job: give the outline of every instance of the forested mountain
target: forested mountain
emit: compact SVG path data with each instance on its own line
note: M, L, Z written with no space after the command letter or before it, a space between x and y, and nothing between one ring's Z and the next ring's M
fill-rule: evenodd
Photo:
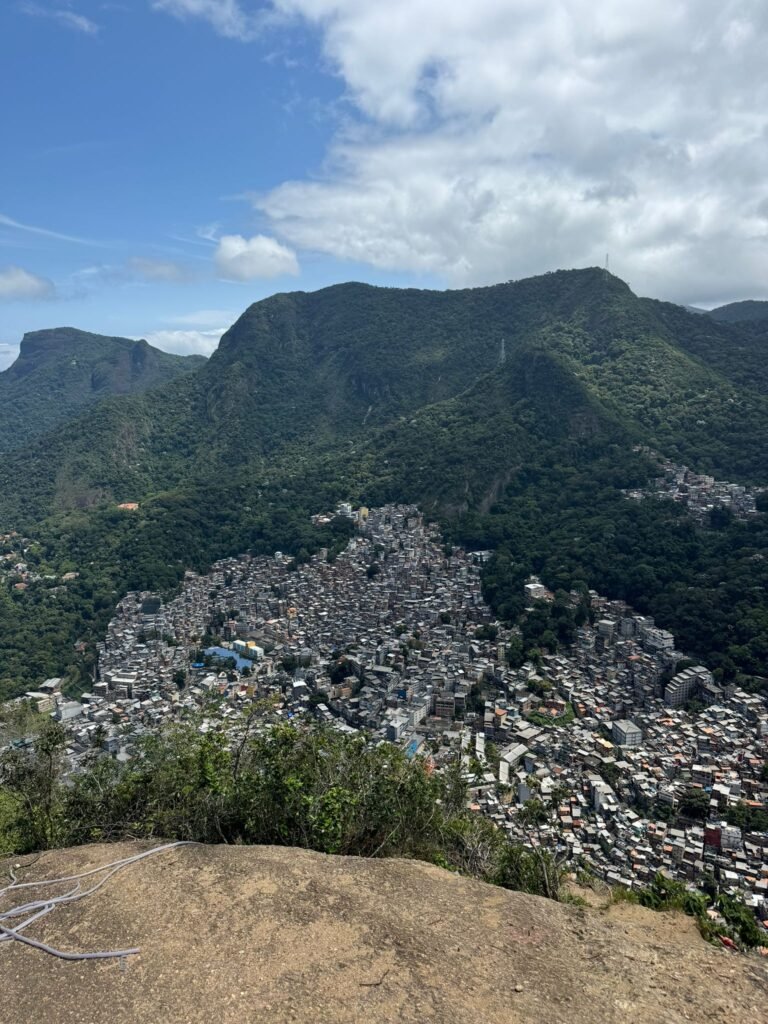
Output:
M601 269L554 273L485 288L440 292L339 285L313 293L280 294L252 305L223 337L218 350L203 367L149 392L109 398L0 462L0 532L20 528L38 540L40 564L76 568L82 575L54 602L37 589L0 595L15 643L0 670L7 687L56 668L51 645L29 642L54 627L72 640L99 631L118 592L128 587L170 587L185 570L237 551L284 549L304 558L319 540L307 516L345 498L370 504L385 500L413 500L441 519L452 538L499 552L487 573L489 595L500 612L514 619L524 573L540 571L553 588L586 583L630 600L678 632L684 647L727 673L763 674L768 642L765 517L701 530L671 501L629 502L623 489L642 486L655 470L634 448L640 444L722 479L759 484L768 482L768 338L753 326L726 324L670 304L637 298L624 283ZM139 501L140 511L126 516L115 505Z
M768 320L768 301L762 300L746 300L727 304L711 310L709 315L717 320L727 322L740 322L754 320Z
M44 434L85 407L111 395L120 395L149 390L199 368L206 360L200 356L184 357L163 352L142 341L97 335L65 327L27 333L22 340L18 359L0 375L0 453L19 448L34 437Z
M445 416L441 432L459 465L464 465L468 435L461 421L484 422L490 402L496 400L525 436L537 430L527 405L538 403L545 411L564 394L576 394L588 421L608 421L622 434L717 474L759 482L768 476L768 458L760 430L768 426L766 342L670 305L636 298L620 280L597 269L557 273L487 288L440 292L339 285L314 293L280 294L251 306L223 338L218 350L199 371L163 387L161 392L105 402L6 460L0 478L0 523L39 518L50 511L138 498L245 468L250 475L276 466L283 452L295 459L326 449L332 453L352 444L374 456L404 422L408 438L425 429L434 445L433 425ZM513 452L496 453L503 461Z

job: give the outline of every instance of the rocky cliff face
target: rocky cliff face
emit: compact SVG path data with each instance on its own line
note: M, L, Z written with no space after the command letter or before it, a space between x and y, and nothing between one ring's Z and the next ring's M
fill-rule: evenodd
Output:
M70 951L141 946L141 953L121 964L113 961L68 963L12 943L0 944L0 970L6 1024L84 1022L118 1024L269 1021L344 1024L397 1021L436 1024L551 1024L627 1022L634 1024L714 1020L759 1024L765 1020L768 974L762 961L713 948L702 941L689 918L623 905L602 909L575 908L487 886L421 863L328 857L294 849L189 846L128 866L88 900L61 908L29 929L29 934ZM52 852L16 871L20 881L59 877L102 865L142 848L124 844Z

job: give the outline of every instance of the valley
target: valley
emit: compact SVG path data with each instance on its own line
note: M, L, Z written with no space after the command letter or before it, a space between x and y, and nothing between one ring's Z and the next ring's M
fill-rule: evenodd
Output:
M195 726L232 751L284 723L397 745L408 759L422 758L445 778L459 765L473 810L515 845L632 892L646 890L661 875L763 905L768 668L766 453L760 433L768 424L768 400L760 321L726 323L637 297L603 270L563 272L482 289L437 293L346 285L311 294L279 295L248 308L209 360L161 385L84 404L53 432L28 439L0 462L3 547L0 685L18 720L14 743L36 747L28 707L64 726L68 771L87 787L95 756L130 774L134 757L169 728ZM61 360L62 335L50 355Z

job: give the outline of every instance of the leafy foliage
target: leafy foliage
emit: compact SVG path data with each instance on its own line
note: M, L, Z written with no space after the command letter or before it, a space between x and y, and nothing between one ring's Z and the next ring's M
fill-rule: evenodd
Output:
M709 315L716 320L727 322L738 322L750 320L768 320L768 301L754 300L745 300L724 305L710 311Z
M716 906L726 923L726 927L712 922L707 915L708 900L705 894L688 889L681 883L658 872L650 885L638 891L637 898L640 904L654 910L678 910L697 919L699 929L704 937L712 941L722 934L731 937L749 949L761 945L762 935L752 912L743 902L726 894L719 895L715 901Z
M218 732L202 735L193 723L178 725L143 739L137 757L124 765L95 752L90 765L64 786L59 771L64 739L60 728L51 726L37 741L34 752L9 752L0 763L0 847L21 852L135 836L208 842L263 843L308 848L327 853L376 857L397 856L420 858L515 889L558 898L560 875L546 855L516 853L492 822L466 812L466 791L457 766L443 774L431 773L422 759L409 760L402 750L389 744L370 746L363 736L349 737L324 727L301 731L283 724L244 738L231 749Z

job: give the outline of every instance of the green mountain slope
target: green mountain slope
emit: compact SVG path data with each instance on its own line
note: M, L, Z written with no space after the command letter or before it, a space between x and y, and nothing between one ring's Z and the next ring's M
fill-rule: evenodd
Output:
M637 298L621 280L594 268L469 290L440 292L340 285L314 293L281 294L252 305L224 336L216 353L201 368L149 392L111 397L0 460L0 532L22 528L39 541L42 565L82 571L56 607L40 589L5 595L0 613L17 639L0 653L0 681L10 687L57 667L55 646L33 639L56 630L69 641L97 634L122 589L171 587L187 569L239 551L284 549L304 558L320 540L307 518L344 498L371 504L386 500L414 500L441 518L455 540L499 550L489 591L498 609L511 615L518 603L521 572L541 572L553 587L586 581L661 616L689 650L730 672L762 673L762 642L768 652L768 581L759 554L768 544L764 518L702 532L671 502L628 503L622 490L643 485L655 470L633 447L643 444L726 480L768 482L768 377L765 338L754 325L723 324L673 305ZM115 509L121 501L139 501L139 512L127 515ZM64 662L78 665L69 647Z
M109 396L141 392L168 383L176 377L197 370L206 361L200 356L183 357L166 353L152 347L147 342L114 337L106 337L69 328L57 328L29 333L22 339L18 359L0 375L0 453L19 448L34 437L44 434L82 409Z
M280 294L251 306L223 338L219 348L201 370L161 389L163 394L116 399L32 444L0 469L0 524L38 517L56 509L132 499L242 470L252 475L280 462L281 452L296 451L296 457L351 445L377 447L380 434L420 411L457 401L471 419L488 404L482 381L493 384L495 374L523 376L527 359L545 357L563 381L579 382L585 399L632 438L719 475L760 482L768 476L768 457L759 435L768 425L767 379L761 340L670 305L637 299L624 283L598 269L557 273L493 287L449 292L386 289L354 284L337 286L314 293ZM461 462L468 433L457 427L452 447ZM455 420L456 404L446 407Z
M709 315L716 320L727 322L738 322L754 320L768 320L768 301L762 300L745 300L738 302L730 303L710 311Z

